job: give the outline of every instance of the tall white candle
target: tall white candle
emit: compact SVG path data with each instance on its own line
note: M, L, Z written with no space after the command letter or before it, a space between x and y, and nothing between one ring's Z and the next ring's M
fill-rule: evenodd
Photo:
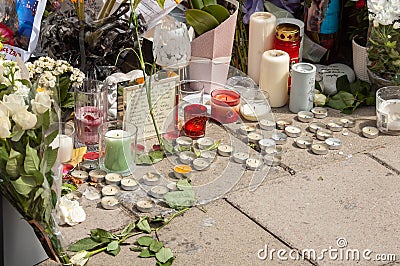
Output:
M269 50L264 52L261 60L260 73L260 80L259 85L261 90L267 91L269 95L270 107L282 107L287 103L288 99L288 88L289 66L289 62L290 58L288 54L284 51L278 50Z
M73 139L69 136L61 134L59 134L53 141L49 146L50 146L54 149L58 148L58 150L57 157L60 162L63 163L70 161L72 157L73 147Z
M273 43L275 32L276 22L276 18L273 14L266 12L255 12L250 16L249 29L249 39L248 62L248 74L258 85L260 73L260 64L262 55L264 52L273 48Z

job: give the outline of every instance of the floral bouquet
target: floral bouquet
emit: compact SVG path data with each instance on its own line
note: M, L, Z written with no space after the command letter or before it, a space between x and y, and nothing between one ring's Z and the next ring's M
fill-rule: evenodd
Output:
M367 46L368 46L368 60L369 58L368 68L372 76L371 80L377 80L373 76L386 80L388 84L400 84L400 8L398 0L367 0L370 21L372 21L371 30Z
M61 174L57 167L57 149L53 149L49 146L57 136L58 131L49 132L49 125L59 117L55 110L59 110L57 102L52 99L60 92L45 88L32 89L30 81L21 78L22 71L15 62L0 59L0 91L1 95L0 102L0 189L1 193L17 210L33 228L48 256L57 262L68 263L68 258L63 251L59 237L59 233L53 215L58 196L54 189L53 183L56 179L61 180Z

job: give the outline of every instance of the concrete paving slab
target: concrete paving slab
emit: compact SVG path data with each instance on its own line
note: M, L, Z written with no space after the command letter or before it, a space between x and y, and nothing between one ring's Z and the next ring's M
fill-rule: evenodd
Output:
M366 249L372 250L371 257L380 254L397 254L397 259L400 259L400 228L398 224L399 214L400 193L397 186L400 176L383 166L366 155L357 155L347 160L332 163L321 168L315 168L291 177L284 177L268 182L253 193L243 190L231 193L227 196L227 200L264 226L271 232L294 248L301 250L314 249L318 254L324 249L339 249L336 242L338 238L344 238L348 243L342 252L351 249L358 249L362 252ZM326 255L324 260L315 260L320 265L338 264L355 265L357 261L345 262L339 259L331 260ZM377 261L368 261L361 259L359 265L374 264L384 264Z
M388 144L386 147L371 151L369 154L371 155L382 162L386 164L390 167L394 168L394 169L399 175L400 171L399 148L400 146L400 137L398 136L390 146Z

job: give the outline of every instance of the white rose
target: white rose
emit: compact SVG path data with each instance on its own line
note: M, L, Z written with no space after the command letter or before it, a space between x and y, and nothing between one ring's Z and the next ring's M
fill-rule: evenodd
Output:
M42 114L49 110L51 106L51 99L47 92L38 92L35 97L36 98L31 100L32 111L37 114Z
M34 128L37 122L37 118L36 115L24 109L25 110L20 111L12 116L13 121L24 130L28 130Z
M79 204L76 200L70 200L63 196L60 200L59 204L60 218L60 222L63 224L67 223L68 225L72 226L77 224L86 220L86 214L84 210Z
M70 259L70 263L75 266L84 266L87 262L89 258L89 254L88 252L83 250L77 253L73 256Z
M4 115L1 115L0 118L0 138L4 138L8 137L11 133L10 131L11 127L11 124L9 119L8 116Z
M327 97L323 94L322 94L319 93L314 95L314 102L315 106L324 106L326 102Z
M15 94L11 94L9 95L5 95L3 96L3 100L1 103L8 111L9 115L11 116L18 112L22 111L27 109L27 106L25 106L24 96Z

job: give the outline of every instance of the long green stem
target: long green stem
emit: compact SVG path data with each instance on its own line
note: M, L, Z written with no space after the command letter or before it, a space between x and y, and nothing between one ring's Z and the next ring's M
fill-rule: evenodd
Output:
M154 229L157 239L159 240L158 233L159 229L160 230L167 225L175 218L178 216L182 215L184 213L190 209L188 206L187 208L185 208L175 213L167 220L160 226L159 227Z

